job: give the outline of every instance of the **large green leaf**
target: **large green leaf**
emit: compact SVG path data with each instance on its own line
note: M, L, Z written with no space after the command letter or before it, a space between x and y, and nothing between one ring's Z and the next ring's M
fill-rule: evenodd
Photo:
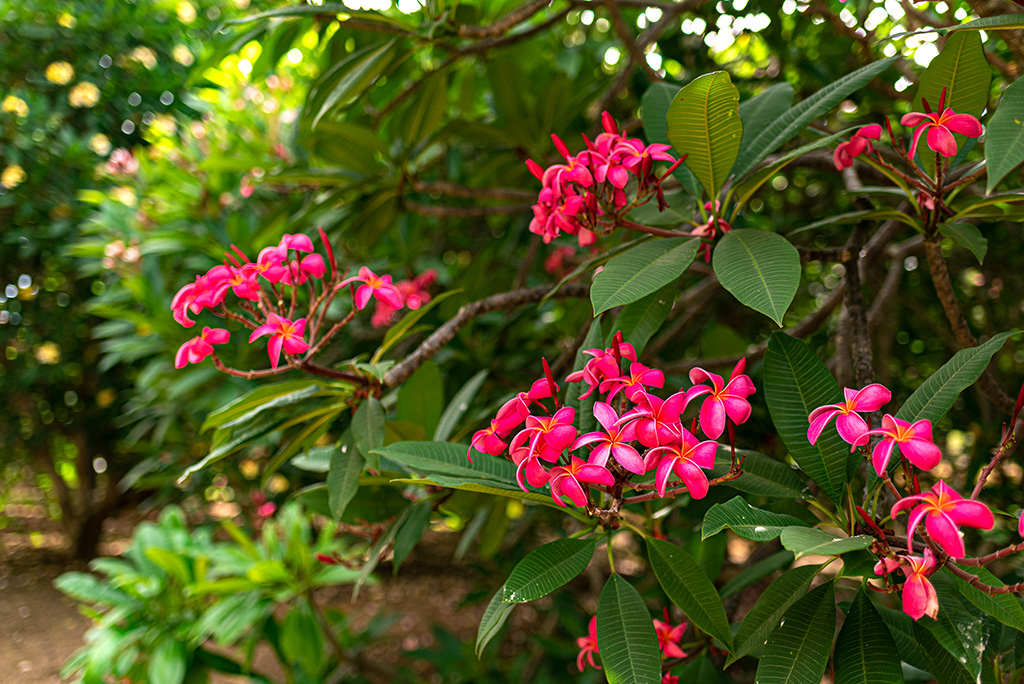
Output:
M1024 610L1015 595L1005 594L996 594L990 595L949 572L945 567L940 577L949 577L953 579L961 596L978 608L1003 624L1020 631L1024 633ZM982 581L992 586L1004 586L1002 582L986 569L977 567L965 566L960 569L981 577Z
M975 681L979 678L982 666L982 659L977 656L986 652L989 638L981 612L976 607L965 601L950 578L936 575L932 577L940 605L936 619L919 620L918 624L923 626L948 653L968 671Z
M470 403L474 398L482 385L489 371L485 369L478 372L468 380L464 386L457 392L443 412L439 420L433 437L435 441L447 441L460 420L469 407Z
M312 380L300 380L261 386L209 415L201 426L201 432L213 428L233 427L250 421L264 411L274 408L292 405L314 396L324 389Z
M862 587L856 596L848 612L837 640L833 657L835 684L874 684L882 682L889 684L902 684L903 680L899 654L889 631L870 601L867 587Z
M516 468L512 461L474 452L472 463L467 457L466 446L444 442L400 442L374 450L376 454L401 464L415 471L428 475L438 474L494 480L507 485L516 486L515 476Z
M480 657L484 649L505 623L517 604L504 603L502 599L505 587L501 587L492 597L480 621L475 649L475 653Z
M671 145L668 135L668 129L666 117L673 100L681 88L665 83L655 83L650 86L644 94L641 100L643 127L649 144L664 144ZM676 170L673 175L690 195L700 199L702 192L700 183L684 162ZM678 156L678 151L674 152Z
M942 89L946 89L945 107L952 108L958 113L964 113L979 117L985 108L988 100L992 71L985 56L979 32L963 31L949 35L938 56L933 59L921 76L913 102L914 111L934 111L938 110ZM930 109L926 110L923 105L922 98L927 99Z
M788 110L762 131L740 154L732 171L737 180L741 180L755 168L762 160L800 132L813 120L825 114L892 64L896 56L870 64L846 75L826 86Z
M713 267L723 287L736 297L741 303L773 319L780 327L783 323L783 318L797 291L801 274L800 258L797 249L783 236L767 231L748 229L740 229L726 233L715 247L713 254Z
M426 478L412 479L395 478L394 483L428 486L433 485L465 491L481 493L535 503L555 508L582 521L586 521L587 517L583 510L572 507L566 508L557 505L549 494L533 490L529 491L522 491L517 485L488 479L475 478L463 476L448 476L436 474Z
M614 307L629 304L655 292L678 278L692 264L700 241L692 238L669 238L642 243L625 253L612 259L595 278L590 293L595 315Z
M989 121L986 132L985 147L987 182L987 192L991 193L1000 180L1024 161L1024 126L1021 114L1024 110L1024 80L1017 79L1004 90L995 113Z
M827 666L835 627L835 612L834 583L830 581L819 586L791 606L783 615L781 626L771 633L757 668L756 678L757 684L819 684Z
M170 684L181 684L185 677L187 665L187 657L185 643L176 639L169 634L154 647L148 664L148 681Z
M616 319L615 328L622 332L624 341L633 345L639 355L650 338L661 326L672 308L676 291L674 284L670 284L657 291L635 302L624 307Z
M536 548L515 566L504 586L503 601L510 603L522 603L535 600L548 594L572 580L585 570L593 556L596 540L561 539Z
M805 480L802 474L786 464L760 453L747 450L736 450L736 459L743 458L742 473L738 478L721 483L722 485L745 493L781 499L799 499L809 497ZM715 468L709 473L709 477L721 477L729 471L732 461L730 449L721 445L716 455Z
M308 101L318 104L311 123L313 129L330 112L354 103L359 95L378 79L396 56L394 48L396 39L386 43L363 48L336 64L319 79Z
M757 95L745 101L739 105L739 112L743 127L743 132L740 145L740 155L746 150L758 135L787 111L792 105L794 94L793 86L784 81L770 86Z
M393 574L397 574L400 566L411 551L420 540L429 525L433 510L433 502L426 500L412 506L404 523L396 532L392 558L392 566Z
M444 390L443 377L437 364L428 360L408 378L398 391L397 419L410 422L423 427L425 434L431 434L436 430L444 403Z
M926 669L935 677L937 684L977 684L978 678L970 673L966 667L966 663L949 653L921 621L913 622L912 628L914 637L925 658ZM971 654L971 660L975 659L977 655Z
M566 284L575 278L584 273L602 266L621 254L630 250L636 246L652 240L653 236L647 235L638 239L621 244L606 251L600 252L595 256L583 262L563 277L539 302L539 306L543 306L546 302Z
M942 235L950 237L958 244L972 253L980 264L983 263L987 250L988 242L977 227L971 223L962 222L943 223L938 226Z
M865 549L871 546L874 540L870 535L860 535L849 537L841 537L817 528L802 526L786 527L781 533L780 537L783 547L795 553L798 558L807 555L838 555L851 551Z
M443 72L437 72L426 78L420 87L409 109L401 119L401 132L408 148L436 133L443 118L448 104L448 81L447 74Z
M655 574L669 599L684 612L695 625L712 636L731 649L729 624L720 598L713 584L699 564L688 554L676 545L666 541L647 538L648 554Z
M609 684L654 684L661 680L661 656L656 635L649 612L640 595L628 582L616 574L612 574L600 595L597 616L597 628L598 646L604 670Z
M743 538L761 542L777 538L786 527L806 525L804 522L792 516L772 512L752 507L741 497L737 496L725 503L712 505L704 517L701 535L703 540L728 528Z
M734 652L728 663L730 663L759 648L765 644L769 636L775 629L790 606L806 595L808 589L819 568L813 565L805 565L788 570L767 586L753 607L747 614L736 633Z
M834 431L826 430L813 446L807 440L808 415L817 407L842 401L842 395L832 375L805 343L782 333L775 333L770 338L765 357L765 398L773 421L790 454L803 471L814 480L835 504L840 502L846 481L849 446Z
M667 134L676 152L686 155L686 164L698 179L711 198L716 198L737 158L743 133L743 126L738 109L739 94L725 70L699 76L685 86L674 97L667 114Z
M359 406L352 418L351 430L356 446L366 459L371 468L377 468L376 458L373 454L375 450L383 445L385 437L385 427L386 417L385 412L381 404L376 398L370 397Z
M950 360L928 378L904 403L895 417L909 421L928 419L934 424L943 418L953 405L961 392L978 380L993 356L1017 330L996 335L981 345L959 351Z

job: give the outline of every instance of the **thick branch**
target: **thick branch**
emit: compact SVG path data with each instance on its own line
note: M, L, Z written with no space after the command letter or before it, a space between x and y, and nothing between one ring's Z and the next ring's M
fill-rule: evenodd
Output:
M445 323L420 344L412 353L385 374L383 385L393 387L402 383L426 361L435 355L441 348L452 340L461 328L474 318L491 312L516 308L541 301L552 289L547 286L535 287L496 294L463 306L456 315ZM589 296L589 287L577 284L568 284L553 294L553 298L577 298Z

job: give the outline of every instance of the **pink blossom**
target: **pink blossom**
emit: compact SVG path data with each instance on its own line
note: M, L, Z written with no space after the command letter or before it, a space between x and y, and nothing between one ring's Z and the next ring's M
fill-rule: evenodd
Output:
M189 312L197 314L203 310L203 306L196 302L198 298L204 294L208 286L206 280L201 276L196 276L196 281L183 286L174 296L171 303L171 308L175 321L187 328L192 326L196 323L188 317Z
M904 612L916 621L926 614L935 620L939 607L937 593L928 578L935 571L935 559L931 549L925 548L923 557L904 555L895 558L883 558L876 563L874 570L875 574L881 576L891 574L899 567L907 578L903 588L902 601Z
M637 450L627 443L636 440L634 422L621 427L616 424L619 416L609 404L602 402L595 402L593 412L598 421L606 432L592 432L579 436L568 449L572 451L590 444L598 444L591 453L587 462L604 467L611 455L625 469L641 476L645 472L643 460Z
M467 457L472 463L470 453L474 450L496 456L501 454L508 445L503 440L530 415L529 409L525 401L517 396L503 405L497 412L496 418L492 420L489 427L474 434Z
M680 415L685 409L689 401L685 393L679 392L664 400L656 396L644 393L634 394L638 407L619 418L618 422L623 423L631 420L635 421L635 429L638 441L645 446L651 448L670 443L677 438L680 426Z
M584 354L593 357L585 364L584 369L575 372L566 377L566 382L585 382L588 386L588 390L579 397L586 400L603 381L619 377L622 375L619 365L619 361L615 356L613 348L602 349L595 348L584 350ZM637 355L634 347L628 343L619 343L619 353L622 358L637 362Z
M575 417L575 410L571 407L563 407L552 416L539 417L530 415L526 420L526 427L513 438L510 449L514 450L520 447L529 439L530 445L529 450L531 455L536 452L540 458L550 462L557 461L562 452L573 443L578 432L573 425Z
M929 148L945 157L954 157L957 153L957 145L953 133L959 133L971 138L978 138L983 132L982 126L977 118L968 114L956 114L952 109L947 107L940 113L922 113L914 112L906 114L901 118L900 123L905 126L916 127L909 152L909 158L914 158L922 134L927 133L926 140Z
M962 558L965 554L964 544L958 529L962 525L987 530L992 528L994 524L993 514L985 504L971 499L965 499L941 481L935 484L930 492L903 498L893 506L891 513L893 520L901 511L911 508L915 503L919 504L910 514L907 526L907 550L913 552L912 540L914 532L923 519L928 535L948 554L954 558Z
M659 496L664 497L670 476L674 473L683 480L691 497L695 499L705 498L709 488L707 477L701 468L710 470L714 468L718 444L710 440L701 442L685 428L679 426L680 435L671 444L650 449L645 458L645 468L648 472L657 464L655 482Z
M430 301L432 296L428 288L436 281L437 273L434 269L429 269L410 280L402 280L393 284L403 297L405 306L412 310L417 310ZM378 298L375 310L370 323L377 328L389 326L396 321L398 309L390 306Z
M528 482L532 487L541 487L549 481L549 474L540 462L538 454L524 446L511 451L511 457L517 468L516 476L517 482L523 491L529 491L524 482Z
M588 502L587 497L582 484L597 484L609 486L615 484L615 478L607 469L601 466L590 464L574 456L568 466L556 466L550 470L550 487L553 500L561 507L566 505L561 497L566 496L578 507L585 507Z
M282 348L286 354L298 354L306 351L310 347L303 339L306 323L306 318L300 318L294 322L270 312L267 316L267 322L254 330L249 339L250 343L265 335L270 335L268 350L272 368L276 369L278 365Z
M700 408L700 426L704 433L712 439L717 439L725 430L727 417L737 424L741 424L749 418L751 410L747 397L756 391L751 379L743 373L745 366L745 359L740 359L730 375L729 382L725 383L719 375L708 372L700 368L692 368L689 374L690 380L696 385L686 392L687 402L698 396L709 395ZM712 387L700 384L710 380Z
M645 388L663 388L665 379L663 372L659 370L650 368L638 362L633 362L630 367L630 372L628 376L624 375L616 378L611 378L601 383L600 388L601 393L608 393L607 400L611 401L620 391L624 391L627 398L633 401L638 392L645 392Z
M941 452L933 442L932 435L932 426L929 420L923 419L912 424L887 414L882 417L882 424L880 428L862 432L853 445L851 450L868 443L872 435L880 435L884 437L874 448L872 454L872 463L879 477L883 476L894 448L898 443L901 453L914 465L925 470L930 470L937 465L941 457Z
M601 666L595 663L593 656L599 653L598 647L596 627L597 623L597 618L595 614L591 619L589 623L587 636L577 638L576 642L580 652L577 658L577 665L580 672L583 672L585 667L585 660L593 667L601 670Z
M403 304L402 296L398 289L394 286L390 275L378 276L364 266L359 269L358 275L344 280L336 286L336 290L355 282L365 283L356 290L354 301L356 308L360 310L366 307L372 297L395 309L400 309Z
M850 141L844 142L837 146L833 156L833 160L837 170L842 170L851 166L854 158L865 152L873 152L872 140L877 141L881 138L881 124L872 124L860 128L853 136Z
M669 623L662 622L654 618L653 623L657 637L660 649L664 657L669 658L684 658L688 655L678 646L681 641L688 626L688 622L684 621L677 625L673 626Z
M278 247L282 250L294 250L304 252L313 252L314 248L311 239L307 236L303 234L286 234L282 237Z
M214 353L213 344L226 344L229 340L229 332L225 329L204 327L200 335L182 344L176 354L175 361L175 368L180 369L191 363L198 364Z
M844 388L845 401L816 408L809 416L808 440L813 445L817 441L827 424L835 417L838 434L848 443L855 444L868 428L866 421L856 412L875 412L891 400L891 392L880 384L872 384L858 391L848 388Z

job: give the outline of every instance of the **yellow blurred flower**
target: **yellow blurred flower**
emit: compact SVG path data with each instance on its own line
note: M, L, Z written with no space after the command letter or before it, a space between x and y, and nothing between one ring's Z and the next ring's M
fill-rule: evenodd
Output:
M157 65L157 56L154 50L144 46L140 46L133 49L129 54L129 58L140 63L148 69L152 70Z
M173 59L184 66L191 66L194 62L194 56L188 47L183 44L178 44L173 48L172 53Z
M137 196L135 192L131 187L125 186L119 186L112 191L112 197L117 201L129 207L135 207L137 203Z
M60 361L61 355L59 346L53 342L44 342L35 349L35 357L40 364L47 365L55 365Z
M58 24L63 27L69 29L73 29L77 24L76 18L67 12L63 12L58 18Z
M111 142L107 135L100 133L91 137L89 144L89 148L98 155L105 156L111 151Z
M290 486L288 479L282 475L278 474L273 475L267 484L267 489L273 493L281 493L287 491Z
M72 65L65 61L58 61L52 63L46 67L45 74L45 78L52 83L59 85L64 85L71 81L74 77L75 71Z
M160 137L169 137L175 134L176 130L176 124L174 119L171 115L165 114L159 114L154 117L149 127L149 131L154 135Z
M9 189L21 184L27 177L23 168L15 164L7 166L0 175L0 185Z
M96 400L97 405L101 408L105 408L111 405L116 400L117 396L116 392L111 388L104 388L97 393Z
M197 15L195 6L187 0L182 0L178 4L176 9L179 20L186 24L190 24L195 21Z
M7 95L0 104L0 111L13 113L20 118L27 116L29 110L26 102L22 99L13 95Z
M71 89L68 95L68 100L72 107L81 108L91 108L97 104L99 100L100 92L97 86L90 82L85 81L77 84Z

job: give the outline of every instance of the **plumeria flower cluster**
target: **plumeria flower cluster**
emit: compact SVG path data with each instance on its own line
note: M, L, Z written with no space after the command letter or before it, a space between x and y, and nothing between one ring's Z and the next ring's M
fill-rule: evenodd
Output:
M527 161L528 170L543 184L529 229L548 243L563 233L575 236L582 247L593 244L599 234L607 233L617 225L617 221L635 208L656 197L660 207L666 206L661 187L662 181L683 162L668 153L670 146L662 144L645 145L641 140L627 137L607 111L602 116L603 132L592 141L584 134L585 149L574 156L558 135L551 135L555 145L565 162L544 168L532 160ZM671 166L659 176L654 171L655 161L667 162Z
M429 269L411 279L402 280L394 283L394 288L400 293L403 305L411 310L418 310L432 299L429 288L436 282L437 272L433 269ZM397 322L402 303L397 307L378 297L374 312L371 318L371 325L376 328L382 328L387 327Z
M311 237L301 234L285 234L277 245L264 248L253 262L234 244L223 263L212 268L178 291L170 304L174 319L185 328L192 328L196 323L192 317L206 311L241 324L250 330L249 343L266 338L271 369L264 371L236 371L225 366L216 356L214 346L228 343L231 335L227 329L204 327L201 334L183 344L176 353L175 366L179 369L212 356L217 368L230 374L249 377L278 373L283 353L288 367L304 367L331 377L332 370L313 365L308 359L373 299L395 311L403 307L404 297L388 276L378 276L364 266L359 269L357 275L347 278L339 271L330 243L321 229L320 236L328 259L316 252ZM328 309L336 294L347 288L352 292L353 309L342 321L328 328L324 323ZM305 316L297 316L300 302L305 303Z
M987 505L972 498L967 500L940 479L929 491L921 492L917 474L911 467L931 471L941 460L941 450L934 444L931 421L923 419L911 423L887 413L881 418L881 427L872 430L865 416L880 410L891 398L891 391L879 384L873 384L858 390L844 388L845 401L816 408L809 416L808 440L814 445L834 418L838 435L851 446L851 451L860 448L866 453L873 438L879 438L871 449L870 458L875 472L886 484L897 499L888 516L894 521L901 512L908 511L905 553L894 553L889 549L886 535L862 509L857 510L882 542L875 547L884 555L876 566L875 573L886 577L891 582L890 575L899 568L907 579L902 590L904 611L916 620L925 615L935 617L938 607L934 589L927 578L938 568L934 554L940 552L952 560L965 558L966 552L960 528L966 526L990 531L994 525L994 515ZM913 494L905 496L898 491L888 475L888 464L897 449L904 466L907 485L913 488ZM926 545L923 556L914 556L914 536L921 526Z
M653 623L657 637L662 660L675 659L682 659L688 657L680 645L689 623L684 620L678 624L672 625L667 608L664 622L653 618ZM597 639L597 618L595 614L589 622L587 635L576 639L577 645L580 651L577 657L577 666L580 672L584 671L587 663L596 669L603 669L594 661L594 655L600 654ZM680 681L666 672L663 676L663 684Z
M728 380L697 367L689 373L694 386L662 398L653 392L665 386L664 372L639 363L635 348L616 334L612 347L584 350L589 359L584 368L565 377L566 384L583 383L580 405L588 407L600 428L580 435L575 408L563 405L558 396L561 390L544 361L545 376L502 406L488 427L474 434L470 449L497 456L507 453L516 466L520 488L549 486L554 503L564 506L568 503L591 510L593 505L588 495L591 487L610 493L621 489L628 479L654 473L654 484L632 484L635 489L654 489L661 498L683 491L670 489L681 484L693 498L703 498L711 485L705 472L714 468L718 442L728 425L742 424L749 418L751 410L748 398L755 390L740 360ZM702 400L698 418L688 428L682 424L682 414L695 399ZM631 503L628 498L617 503ZM701 431L706 439L696 436Z

